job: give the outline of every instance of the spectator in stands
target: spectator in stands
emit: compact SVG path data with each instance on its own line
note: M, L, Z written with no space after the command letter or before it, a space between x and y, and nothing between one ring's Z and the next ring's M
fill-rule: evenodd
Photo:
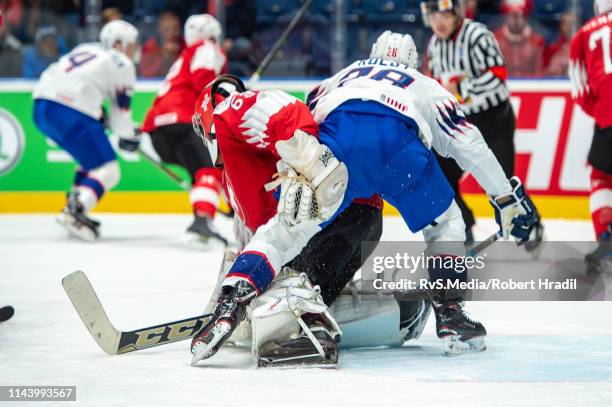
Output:
M47 67L52 63L57 61L61 55L60 48L60 44L57 30L53 27L42 27L37 30L34 45L30 45L24 48L23 55L23 71L22 76L26 78L38 78Z
M0 23L0 77L17 77L21 76L22 67L21 48L21 42L11 33L9 24L4 23Z
M530 3L526 0L504 0L502 4L502 11L505 15L505 23L494 33L506 62L509 76L526 77L530 77L541 76L543 71L543 55L545 47L545 43L544 38L533 30L528 21L528 17L530 10Z
M34 42L37 29L42 26L54 26L58 31L58 35L71 47L75 46L78 41L78 28L80 24L80 15L84 1L82 0L23 0L27 16L24 21L20 38L25 42Z
M109 22L115 20L119 20L123 19L123 14L120 9L119 9L115 7L110 7L102 10L102 18L101 23L102 21L102 26L106 25Z
M101 10L112 9L116 9L123 15L127 15L132 16L134 9L134 0L102 0L102 5Z
M574 13L570 11L567 12L561 17L559 35L557 41L548 46L545 51L543 56L544 74L548 76L567 76L569 60L569 49L570 43L573 33L573 28L575 23L576 17Z
M184 45L181 36L181 24L178 15L171 11L165 11L158 17L157 33L144 43L142 50L142 57L140 67L140 75L143 77L164 77L170 67L178 57Z

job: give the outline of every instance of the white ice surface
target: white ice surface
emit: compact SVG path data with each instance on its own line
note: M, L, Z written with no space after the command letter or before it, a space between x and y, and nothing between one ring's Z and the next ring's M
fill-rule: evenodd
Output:
M566 303L470 302L470 314L484 322L488 331L487 352L451 358L443 356L431 319L421 340L401 349L374 349L343 351L339 370L298 369L294 370L254 369L248 350L223 349L203 367L191 368L187 341L119 356L109 356L101 351L85 329L61 287L61 278L74 270L85 270L116 328L128 330L200 314L215 281L221 250L206 252L181 244L181 235L191 219L186 216L101 215L103 239L93 245L69 239L49 215L0 216L0 305L13 304L17 312L11 321L0 324L0 385L76 385L78 405L107 406L171 405L234 406L435 406L481 405L486 406L612 406L612 302ZM591 240L592 232L589 222L547 221L547 237L552 240ZM384 240L414 239L397 218L385 219ZM478 223L477 237L484 238L495 229L491 220ZM221 219L221 230L229 234L231 225Z

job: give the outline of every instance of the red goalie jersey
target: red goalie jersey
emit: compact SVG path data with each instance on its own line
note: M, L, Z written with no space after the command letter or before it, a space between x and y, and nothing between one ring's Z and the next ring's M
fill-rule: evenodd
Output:
M305 104L283 91L267 90L265 91L248 91L232 95L216 107L214 112L213 121L220 154L224 164L223 181L230 203L237 214L248 228L254 231L276 214L277 202L272 192L266 192L263 186L273 180L273 176L276 172L276 163L281 159L275 147L277 141L290 139L297 129L313 135L318 135L318 127Z
M569 74L572 84L572 96L585 112L594 118L600 129L612 126L612 72L612 52L611 48L612 38L612 11L595 17L590 20L577 32L572 40L570 48L570 57Z
M146 117L142 126L142 131L149 132L162 126L178 123L191 123L191 119L194 112L194 105L204 87L219 75L227 72L227 59L220 47L214 42L204 40L197 42L184 50L179 58L172 66L165 77L164 83Z

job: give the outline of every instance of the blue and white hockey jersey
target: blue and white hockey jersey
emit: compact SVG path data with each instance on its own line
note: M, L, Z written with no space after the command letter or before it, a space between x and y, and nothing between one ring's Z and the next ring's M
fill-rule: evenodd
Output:
M355 101L373 102L390 109L416 124L418 135L427 149L434 148L441 156L454 158L464 171L471 172L488 194L497 195L511 191L510 185L502 169L477 128L466 120L463 112L455 97L443 88L439 83L404 64L379 58L371 58L356 61L319 85L309 93L307 102L317 122L321 123L342 105L350 101L354 106ZM372 137L380 137L384 135L372 134Z

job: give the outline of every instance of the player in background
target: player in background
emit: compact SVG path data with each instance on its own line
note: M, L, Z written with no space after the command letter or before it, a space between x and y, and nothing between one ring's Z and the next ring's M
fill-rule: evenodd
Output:
M69 232L82 239L90 241L99 237L99 222L89 218L88 213L95 207L106 191L114 187L120 180L120 170L115 153L105 132L102 103L106 100L110 100L110 116L108 122L111 132L119 138L119 148L131 152L137 149L139 140L134 131L130 106L136 75L133 61L138 50L138 32L134 26L122 20L107 23L100 32L100 43L81 44L45 70L33 92L34 106L34 120L39 129L48 137L71 155L79 164L67 202L58 220Z
M412 232L422 231L430 253L442 256L465 256L465 227L459 207L453 199L454 194L430 148L444 157L452 157L463 170L472 174L490 197L499 227L499 234L505 238L514 237L522 244L527 241L538 218L534 207L517 177L508 179L477 127L468 122L456 98L438 83L415 70L418 56L412 37L387 31L378 38L372 49L371 58L357 61L323 82L309 94L308 103L320 127L319 138L348 169L349 182L341 210L352 197L375 191L396 208ZM436 319L438 336L444 340L444 347L448 354L460 351L480 351L485 349L483 337L487 334L482 324L469 318L463 311L461 292L440 290L431 292ZM467 280L466 274L448 267L428 269L431 281ZM444 242L460 243L447 246Z
M593 117L595 121L594 135L588 157L588 161L592 168L591 177L590 209L596 237L600 243L596 250L586 256L589 269L596 272L602 272L612 261L611 227L612 223L612 58L612 0L595 0L594 5L596 16L584 24L574 36L570 45L570 55L569 74L572 85L572 96L587 114Z
M210 14L191 15L185 23L184 36L186 47L167 73L165 80L143 122L142 130L150 134L154 149L164 162L179 165L187 170L191 178L192 186L190 193L190 200L195 218L187 230L188 234L199 240L206 241L211 237L226 243L225 239L216 232L212 223L219 205L219 195L221 191L221 171L213 166L208 151L193 130L191 119L194 112L194 105L203 88L217 76L227 71L227 59L219 44L222 34L220 23Z
M510 96L506 83L507 71L503 56L493 35L484 25L464 17L460 0L428 0L421 3L424 24L432 28L433 34L428 46L427 55L427 69L436 80L459 100L469 122L477 126L509 179L514 175L515 148L514 144L515 120L514 112L509 100ZM473 241L472 228L476 222L472 212L462 198L459 189L459 182L464 172L455 161L438 155L441 167L455 192L455 198L461 210L466 227L466 241L468 245ZM526 249L535 253L543 237L543 226L538 222L529 243L524 244Z

